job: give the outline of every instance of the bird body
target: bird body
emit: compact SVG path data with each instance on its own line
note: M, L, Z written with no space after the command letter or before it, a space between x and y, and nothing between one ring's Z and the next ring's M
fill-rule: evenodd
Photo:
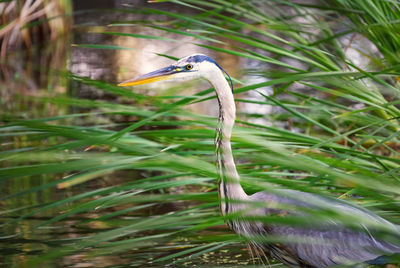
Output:
M251 245L258 251L264 251L286 264L295 267L325 267L337 265L351 265L368 262L380 261L380 256L400 253L400 245L395 245L381 240L373 236L368 229L363 230L355 230L345 226L338 220L331 219L315 223L304 211L321 209L334 208L352 217L366 219L372 224L376 223L400 235L400 227L391 223L369 211L353 204L339 200L323 197L313 194L292 190L277 190L269 192L260 192L248 196L240 184L240 178L235 165L230 140L236 114L236 109L232 90L224 76L225 71L211 58L202 54L195 54L181 59L175 64L159 70L119 84L121 86L135 85L169 79L178 80L187 80L197 78L203 78L209 81L213 86L217 96L219 107L219 117L215 140L217 168L219 177L218 189L220 198L220 208L223 215L237 214L233 219L228 220L228 224L232 230L242 236L247 237ZM309 221L309 225L294 226L275 224L267 224L255 218L270 215L284 215L301 217L305 222ZM286 238L287 242L274 242L263 240L270 237ZM297 212L294 206L300 208Z
M267 192L259 192L249 197L252 202L264 202L268 204L262 213L265 215L275 215L284 213L303 217L305 223L302 227L283 225L269 225L267 229L268 235L283 237L288 238L291 242L277 248L270 245L270 249L274 257L292 266L307 267L327 267L337 265L353 265L357 263L368 262L372 262L383 255L391 255L395 253L400 253L400 246L386 242L374 237L365 226L362 230L354 230L344 226L339 220L332 219L315 221L310 215L302 212L284 211L275 208L271 208L271 204L279 204L280 207L290 206L294 206L299 209L321 210L331 207L355 219L362 219L376 225L384 226L394 233L400 233L400 227L393 224L373 213L361 207L355 205L351 203L340 200L328 198L309 193L293 190L281 189L274 194ZM282 258L287 251L290 258Z

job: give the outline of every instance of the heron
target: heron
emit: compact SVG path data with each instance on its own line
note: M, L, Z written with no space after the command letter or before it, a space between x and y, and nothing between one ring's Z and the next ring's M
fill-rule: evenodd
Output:
M236 108L234 98L232 81L230 77L217 62L210 57L203 54L194 54L183 58L171 65L118 84L118 86L133 86L165 80L183 81L202 78L210 82L215 91L219 106L218 124L216 129L215 146L217 172L219 177L218 188L220 199L220 209L223 216L233 213L240 213L241 217L230 218L227 223L232 230L243 237L280 237L293 238L283 242L264 241L260 239L254 239L248 243L258 252L266 253L291 267L326 267L340 265L375 264L382 264L386 262L386 257L400 252L400 245L376 237L368 230L363 231L350 228L339 221L332 220L319 226L292 226L273 224L267 224L260 220L249 221L249 216L260 216L294 214L293 210L284 210L285 206L297 206L301 208L312 208L317 204L321 204L325 207L330 207L344 211L356 217L366 218L400 234L400 226L393 224L372 212L352 203L337 199L325 197L315 194L289 189L282 189L274 192L264 191L249 195L245 192L240 183L240 177L236 168L232 152L231 137L236 115ZM297 237L304 239L310 243L295 241ZM252 201L263 206L251 206ZM230 81L228 84L225 74Z

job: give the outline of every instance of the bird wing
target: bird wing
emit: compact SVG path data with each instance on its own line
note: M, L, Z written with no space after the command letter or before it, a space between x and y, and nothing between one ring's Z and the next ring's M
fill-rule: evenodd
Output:
M295 254L296 257L303 262L318 267L322 267L336 265L349 265L374 260L383 255L391 255L395 253L400 253L400 247L375 239L371 236L365 233L344 228L320 229L310 229L306 228L277 225L269 228L270 234L284 237L288 237L292 241L297 239L297 242L285 243L286 250Z
M374 226L384 229L392 234L397 234L400 239L400 227L391 223L377 215L357 205L341 200L323 197L314 194L285 189L272 192L260 192L251 196L251 200L259 202L261 201L267 203L262 213L259 209L257 214L287 214L309 219L310 225L295 226L281 225L269 225L265 227L269 234L281 237L288 241L285 245L287 251L296 254L297 258L302 261L318 267L341 264L366 262L377 258L382 255L390 255L394 253L400 253L400 245L395 245L373 237L370 231ZM328 219L315 220L316 213L307 215L307 209L315 210L320 209L320 210L333 209L350 216L360 220L356 221L363 230L356 230L345 227L343 223L333 217ZM282 205L287 205L292 209L288 210L282 209ZM298 211L292 208L299 207ZM278 208L272 204L278 204Z
M294 215L304 215L305 211L301 209L309 210L310 209L318 212L325 211L331 211L333 214L338 213L341 215L356 218L359 224L367 226L371 228L375 226L378 229L384 229L385 231L400 235L400 226L393 224L374 213L364 208L353 203L338 199L320 196L315 194L286 189L280 189L269 192L260 192L253 194L249 199L253 201L266 203L264 214L270 214L271 211L278 210L282 210L282 207L288 206L293 209L286 211ZM343 225L341 222L331 218L328 224L334 224Z

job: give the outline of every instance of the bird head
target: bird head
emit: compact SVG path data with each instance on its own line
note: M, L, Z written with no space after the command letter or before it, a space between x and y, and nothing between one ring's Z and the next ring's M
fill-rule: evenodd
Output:
M228 74L211 58L203 54L194 54L183 58L171 65L149 73L145 74L133 79L122 82L117 86L129 86L145 84L165 80L184 81L191 80L197 78L204 78L210 81L210 77L213 73L221 71L228 75L229 79L231 80ZM231 83L232 86L232 80Z

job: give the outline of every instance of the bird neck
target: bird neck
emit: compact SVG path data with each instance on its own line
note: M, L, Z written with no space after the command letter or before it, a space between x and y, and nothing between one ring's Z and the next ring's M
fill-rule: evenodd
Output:
M236 108L232 91L222 72L218 70L218 72L214 72L212 77L209 79L215 89L219 105L219 119L217 128L215 141L216 149L217 165L219 176L219 192L221 200L221 210L224 215L233 211L235 206L228 201L236 200L238 201L247 199L248 197L239 183L240 178L235 165L230 140L233 126L235 121L236 113Z

